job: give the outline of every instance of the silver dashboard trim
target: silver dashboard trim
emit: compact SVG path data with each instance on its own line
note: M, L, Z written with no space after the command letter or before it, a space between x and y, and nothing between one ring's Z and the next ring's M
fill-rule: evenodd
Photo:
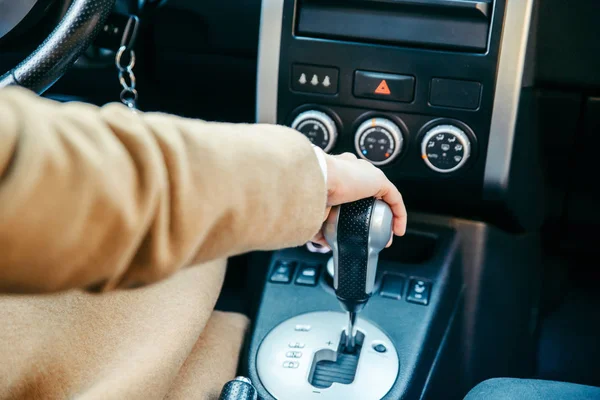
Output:
M262 123L277 124L277 119L278 84L281 38L284 0L262 0L258 53L256 108L256 122Z
M484 185L485 189L506 188L508 184L518 110L523 79L534 0L507 0L506 6L499 57L495 96L493 105L487 156L484 175Z

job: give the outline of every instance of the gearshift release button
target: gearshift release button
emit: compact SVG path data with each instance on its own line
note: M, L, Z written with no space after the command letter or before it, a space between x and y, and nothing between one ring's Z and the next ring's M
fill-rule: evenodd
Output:
M399 300L402 298L405 284L405 279L401 276L393 274L385 274L383 278L381 287L380 294L383 297Z

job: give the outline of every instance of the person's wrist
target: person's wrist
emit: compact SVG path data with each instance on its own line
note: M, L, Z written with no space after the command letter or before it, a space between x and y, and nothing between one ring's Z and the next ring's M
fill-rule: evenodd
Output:
M325 154L325 159L327 167L328 173L328 178L326 182L327 196L327 204L331 205L330 199L334 194L337 190L339 184L338 161L335 157Z
M318 162L324 179L325 184L327 185L328 179L328 167L326 159L327 155L320 147L313 145L313 148L317 157Z

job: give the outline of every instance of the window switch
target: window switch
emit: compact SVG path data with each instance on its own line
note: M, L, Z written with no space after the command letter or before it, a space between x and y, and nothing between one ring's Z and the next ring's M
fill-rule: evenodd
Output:
M428 305L431 289L431 283L422 280L416 279L411 279L410 283L407 297L407 301L413 303L423 305Z
M399 300L402 298L405 284L405 279L401 276L393 274L384 274L380 291L380 295L383 297Z
M271 274L270 278L270 282L278 283L282 283L286 284L291 282L292 277L294 270L295 262L279 260L276 265Z
M318 265L311 264L305 265L307 264L302 264L299 269L296 279L295 283L300 285L315 286L317 283L319 269Z

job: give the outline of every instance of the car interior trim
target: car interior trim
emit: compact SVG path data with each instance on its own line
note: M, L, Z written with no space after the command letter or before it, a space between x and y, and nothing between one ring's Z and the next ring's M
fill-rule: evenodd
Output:
M22 0L18 2L6 3L0 2L0 15L2 15L2 19L0 19L0 39L10 32L22 22L38 2L40 0Z
M484 184L486 189L495 188L505 189L508 184L518 110L523 80L533 6L533 0L524 0L520 1L507 1L506 6L504 26L501 43L495 96L493 105L487 156L484 174Z
M256 106L256 121L260 123L266 123L275 124L277 121L277 107L281 37L284 0L263 0L262 5L259 36L258 55Z

